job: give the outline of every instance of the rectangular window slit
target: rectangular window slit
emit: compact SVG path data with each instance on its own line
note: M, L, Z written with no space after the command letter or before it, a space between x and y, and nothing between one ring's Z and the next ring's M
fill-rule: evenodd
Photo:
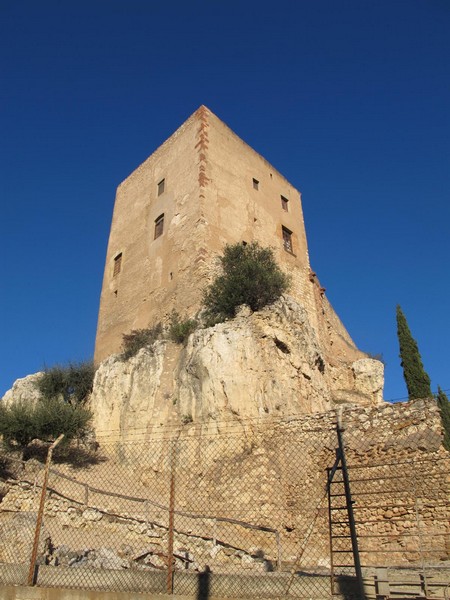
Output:
M259 181L257 179L253 178L253 188L257 190L259 189Z
M164 224L164 214L161 214L155 221L154 239L156 239L162 235L163 234Z
M282 226L282 233L284 249L288 252L293 253L292 234L292 232L288 229L286 227Z
M114 259L113 277L119 274L121 270L122 257L122 253L119 253Z
M157 185L158 192L158 196L160 196L165 190L165 179L162 179Z
M284 211L288 212L288 199L281 195L281 204Z

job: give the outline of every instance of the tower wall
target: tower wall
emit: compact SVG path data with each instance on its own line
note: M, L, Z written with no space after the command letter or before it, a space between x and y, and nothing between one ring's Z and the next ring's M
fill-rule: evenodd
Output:
M100 305L95 354L96 363L120 350L123 334L135 329L148 327L165 320L174 308L183 316L193 316L200 307L204 289L216 272L225 243L256 242L273 248L278 264L293 277L290 292L306 309L311 324L322 337L324 349L338 354L343 349L346 358L355 359L360 354L324 297L319 283L310 268L300 193L275 169L203 105L159 148L118 187L108 247ZM164 223L158 232L157 221L162 215Z
M190 282L192 261L196 246L195 230L199 215L196 141L196 119L194 115L183 125L118 187L116 197L106 260L100 304L95 353L95 361L99 362L109 355L120 350L123 334L135 329L149 327L174 309L180 308L177 291L183 289L183 309L188 311L198 304L198 298ZM163 233L155 238L156 221L163 214ZM120 272L114 274L117 257L121 254ZM164 179L164 190L160 194L158 185Z

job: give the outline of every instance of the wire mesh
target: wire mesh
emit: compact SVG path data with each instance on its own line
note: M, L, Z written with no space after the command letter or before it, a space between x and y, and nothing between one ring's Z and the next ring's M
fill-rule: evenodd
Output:
M365 579L368 583L368 596L377 594L377 580L387 582L389 594L419 595L444 598L444 592L450 581L450 453L443 448L441 432L429 428L424 410L418 410L410 419L394 425L391 435L381 434L376 420L368 424L363 437L354 433L350 427L343 432L358 536L359 551Z
M98 450L88 452L74 447L71 458L56 451L50 471L37 563L37 585L97 590L167 593L201 597L278 598L324 598L357 596L354 550L350 534L348 504L343 481L342 463L336 462L338 443L335 426L309 426L307 431L288 421L263 428L247 424L237 433L198 435L195 428L150 441L103 442ZM419 418L399 429L394 438L378 431L376 420L365 426L364 435L344 426L343 439L347 462L359 550L368 599L377 596L385 584L400 590L418 588L430 597L443 598L445 581L450 581L448 569L450 554L450 459L438 436ZM0 506L0 571L3 583L25 583L28 570L44 466L32 459L3 477L8 486Z
M40 491L44 477L44 468L42 464L36 461L25 463L17 459L2 457L1 461L2 467L3 490L1 501L0 538L1 542L0 549L1 581L6 584L27 584L30 559L34 540L40 495ZM40 533L40 546L45 545L46 532L44 527Z

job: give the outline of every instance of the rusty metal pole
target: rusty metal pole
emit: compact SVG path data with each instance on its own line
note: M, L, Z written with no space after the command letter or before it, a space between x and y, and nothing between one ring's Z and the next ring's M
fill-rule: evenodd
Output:
M176 443L172 441L171 454L170 479L169 517L168 532L168 559L167 582L167 593L171 596L173 593L173 577L174 557L173 553L174 537L174 520L175 498L175 473L176 451Z
M346 500L346 504L352 548L354 567L359 590L360 597L365 600L365 592L358 543L358 538L357 534L353 508L353 504L354 502L351 495L351 491L345 452L344 442L342 436L343 430L339 417L337 424L337 433L342 470L342 475Z
M327 468L327 482L328 504L328 515L329 537L330 561L330 574L331 596L334 596L335 582L334 564L333 555L333 534L332 527L331 492L331 485L333 477L335 471L331 468Z
M29 569L27 585L31 586L35 584L35 577L36 561L43 516L48 480L49 469L54 448L58 445L65 435L61 434L51 445L49 448L46 461L44 475L44 479L41 492L40 503L37 517L34 540Z

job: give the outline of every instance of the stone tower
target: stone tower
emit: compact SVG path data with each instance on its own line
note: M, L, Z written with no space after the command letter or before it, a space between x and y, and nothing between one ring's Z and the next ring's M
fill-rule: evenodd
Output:
M217 256L221 254L226 243L255 241L273 248L278 264L292 276L291 294L304 308L326 351L341 359L355 360L363 356L357 349L327 300L315 274L310 268L300 193L271 165L237 136L205 106L201 106L188 120L118 187L108 245L100 305L95 352L96 363L120 350L123 334L165 320L174 308L184 317L193 316L200 307L203 291L217 267Z

